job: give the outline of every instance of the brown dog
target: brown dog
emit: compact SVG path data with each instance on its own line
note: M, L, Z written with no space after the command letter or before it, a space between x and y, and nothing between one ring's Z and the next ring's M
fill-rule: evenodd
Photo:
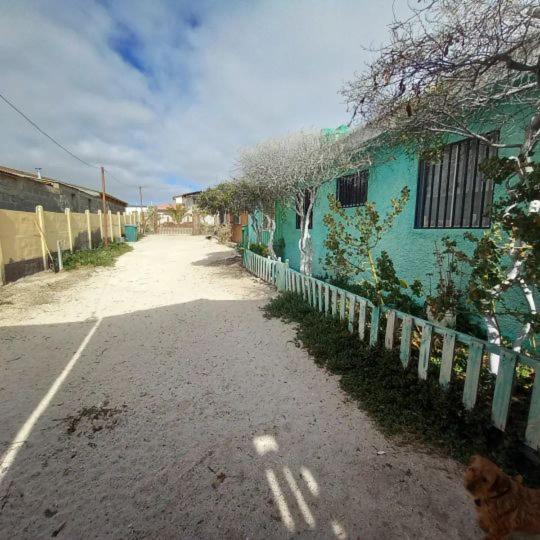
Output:
M486 540L502 540L506 538L513 532L520 532L533 534L540 533L540 491L527 488L521 484L521 479L517 480L505 474L499 467L489 460L478 455L474 455L471 459L464 478L464 485L474 499L480 527L487 533Z

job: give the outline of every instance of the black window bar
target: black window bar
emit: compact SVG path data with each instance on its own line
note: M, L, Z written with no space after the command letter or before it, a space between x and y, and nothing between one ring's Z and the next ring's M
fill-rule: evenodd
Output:
M480 169L483 162L487 159L497 155L497 149L477 139L467 139L444 146L440 161L436 163L423 160L419 160L415 228L489 228L491 224L490 213L493 197L493 180L485 178L483 173ZM485 135L492 140L498 140L498 132Z
M369 175L368 170L362 170L350 175L343 176L337 179L336 192L336 197L342 207L353 207L363 205L367 200L367 193L368 179Z

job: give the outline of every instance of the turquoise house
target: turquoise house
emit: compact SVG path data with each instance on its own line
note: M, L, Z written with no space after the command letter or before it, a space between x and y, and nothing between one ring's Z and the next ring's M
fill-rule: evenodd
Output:
M402 146L387 146L380 144L372 157L372 164L346 176L328 182L320 188L313 210L312 238L314 254L313 261L313 276L327 276L331 274L324 264L326 252L324 242L328 232L322 218L329 212L328 194L334 194L344 206L352 209L368 200L376 203L378 212L383 215L390 209L390 198L398 196L404 186L410 187L410 198L404 210L397 218L393 227L385 236L379 246L379 251L384 250L390 254L398 275L410 283L415 279L421 280L427 290L430 283L427 274L434 271L434 243L447 236L455 240L460 248L470 250L472 244L464 239L464 232L481 235L483 230L490 227L490 204L504 188L483 180L479 166L488 156L495 155L497 151L475 140L452 137L448 142L438 163L428 163ZM279 208L277 214L275 240L284 243L283 258L289 260L291 268L298 269L300 264L298 243L300 236L295 210L291 208ZM523 140L525 117L516 114L516 122L501 129L494 125L487 125L481 131L506 143L518 143ZM517 332L509 320L502 328L504 334L510 337ZM499 156L511 155L511 149L499 150Z

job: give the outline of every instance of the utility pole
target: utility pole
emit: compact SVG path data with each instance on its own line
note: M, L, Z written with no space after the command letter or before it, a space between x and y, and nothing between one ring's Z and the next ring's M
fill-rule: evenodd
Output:
M106 189L105 170L103 166L101 166L102 188L102 215L104 222L104 231L105 233L103 238L105 246L108 246L108 213L106 199Z
M142 190L142 186L139 186L140 204L140 213L142 228L142 229L144 233L146 229L146 220L144 216L143 209L143 201Z

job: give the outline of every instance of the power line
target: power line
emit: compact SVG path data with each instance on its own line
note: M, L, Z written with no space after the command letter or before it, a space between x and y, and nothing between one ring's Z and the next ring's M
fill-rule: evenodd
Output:
M98 165L91 164L78 156L71 151L46 132L35 122L6 97L0 93L0 98L11 108L20 115L39 132L72 157L86 166L99 169ZM133 189L135 186L129 184L117 178L109 169L105 169L110 177L111 177L117 182L122 185Z
M20 115L37 130L51 141L56 145L67 153L72 157L87 166L94 168L99 168L97 165L91 164L76 155L68 149L47 133L24 113L18 108L8 99L0 93L0 98L10 107Z
M106 172L108 173L109 177L111 177L116 181L122 185L127 186L125 187L135 188L135 186L127 183L119 179L114 175L112 173L109 168L105 168Z

